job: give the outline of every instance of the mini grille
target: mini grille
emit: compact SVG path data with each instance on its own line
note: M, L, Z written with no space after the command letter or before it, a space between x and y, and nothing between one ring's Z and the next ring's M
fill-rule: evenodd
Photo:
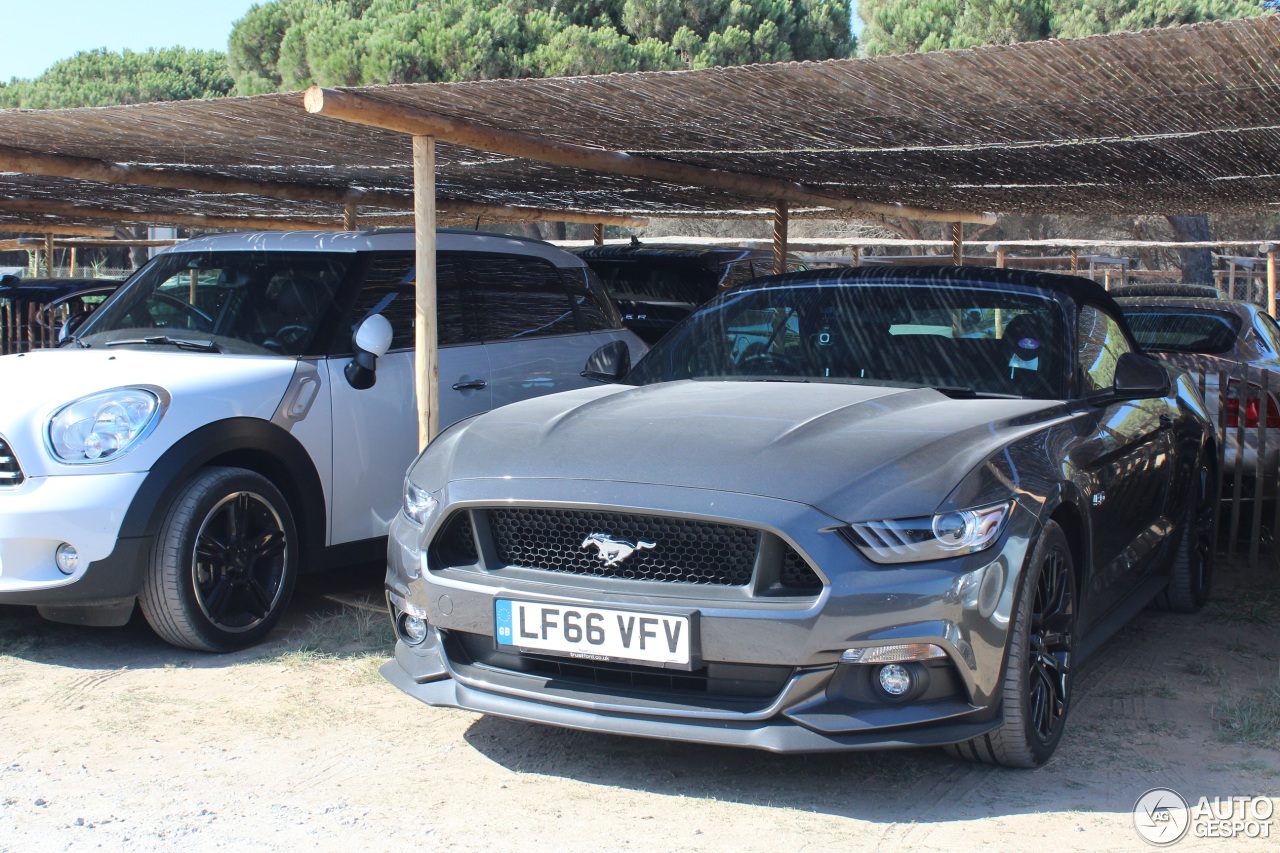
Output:
M432 565L442 567L471 565L476 563L479 558L476 547L470 513L465 510L454 515L446 524L431 545L430 560Z
M790 590L801 591L818 591L822 585L820 580L806 561L791 547L787 546L784 550L783 560L780 575L780 582L782 587Z
M710 585L743 586L750 584L761 533L752 529L685 519L607 512L536 509L488 510L497 555L504 564L573 574ZM641 548L613 565L607 565L596 545L583 546L593 534L603 534L632 544L653 543L653 548Z
M7 443L0 438L0 487L17 485L23 482L24 476L17 460L12 453Z

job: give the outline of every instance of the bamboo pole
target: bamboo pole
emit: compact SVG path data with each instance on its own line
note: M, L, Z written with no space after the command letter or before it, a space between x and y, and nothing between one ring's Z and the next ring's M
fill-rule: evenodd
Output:
M788 233L788 205L784 202L780 202L775 208L773 235L773 245L774 273L779 275L786 272L786 264Z
M428 136L413 136L416 265L415 386L419 420L419 450L425 448L438 429L438 385L436 288L435 140Z
M770 201L837 209L853 214L902 217L928 221L960 221L993 225L996 215L989 213L941 211L904 205L875 203L818 192L800 184L762 176L724 171L671 160L636 156L625 153L554 141L402 105L395 105L355 92L312 86L303 96L307 112L345 121L418 136L427 136L469 148L609 174L618 174L677 184L699 186Z

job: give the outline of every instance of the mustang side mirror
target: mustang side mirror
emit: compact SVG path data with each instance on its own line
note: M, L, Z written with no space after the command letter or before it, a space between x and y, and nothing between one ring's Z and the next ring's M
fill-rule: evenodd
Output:
M0 276L0 287L11 287L19 285L22 279L17 276L9 274L5 274Z
M615 340L600 347L589 356L581 376L595 381L606 382L618 382L631 368L630 351L625 341Z
M1121 355L1116 364L1115 377L1115 394L1123 398L1148 398L1165 396L1170 390L1170 375L1161 362L1150 356L1134 352L1128 352Z
M390 346L393 334L390 322L380 314L373 314L362 321L354 333L352 343L356 354L344 369L344 375L349 385L357 390L364 390L374 386L376 380L376 359L385 354Z

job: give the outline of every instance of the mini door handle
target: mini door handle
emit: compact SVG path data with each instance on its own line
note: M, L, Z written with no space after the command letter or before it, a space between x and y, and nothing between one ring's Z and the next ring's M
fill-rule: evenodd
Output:
M469 381L456 383L452 385L453 389L458 391L467 390L477 390L485 388L487 384L485 380L473 380Z

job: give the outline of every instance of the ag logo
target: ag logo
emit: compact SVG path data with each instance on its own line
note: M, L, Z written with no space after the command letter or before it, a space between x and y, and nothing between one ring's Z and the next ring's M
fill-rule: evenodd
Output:
M1158 846L1166 846L1181 840L1188 831L1190 816L1187 803L1177 792L1167 788L1154 788L1143 794L1135 804L1133 812L1134 825L1139 834L1145 841Z
M602 533L592 533L584 541L581 546L584 550L593 547L597 549L597 557L607 566L614 566L629 558L635 551L656 548L656 543L640 541L634 544L624 540L619 540Z

